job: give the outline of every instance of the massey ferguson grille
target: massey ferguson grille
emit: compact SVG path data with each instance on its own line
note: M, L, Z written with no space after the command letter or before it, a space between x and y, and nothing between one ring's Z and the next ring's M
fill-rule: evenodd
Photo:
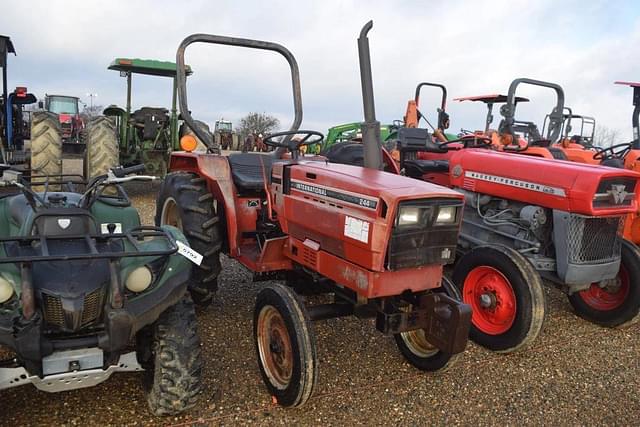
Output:
M104 298L104 290L100 288L86 295L85 296L81 313L66 312L64 311L61 298L47 294L43 294L43 301L44 307L43 309L45 321L50 325L69 330L75 330L88 325L98 320L101 316Z
M608 262L619 258L621 251L621 243L619 235L622 227L622 217L591 217L572 214L568 223L568 233L567 237L569 262L573 264L588 264Z

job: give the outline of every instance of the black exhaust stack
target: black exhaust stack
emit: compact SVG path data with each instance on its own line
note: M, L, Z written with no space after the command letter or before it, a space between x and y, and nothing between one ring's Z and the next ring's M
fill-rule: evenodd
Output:
M376 120L375 113L375 109L369 43L367 36L373 25L373 21L368 21L362 29L358 41L358 46L364 115L365 120L361 125L364 150L364 166L368 168L382 170L382 147L380 133L380 123Z

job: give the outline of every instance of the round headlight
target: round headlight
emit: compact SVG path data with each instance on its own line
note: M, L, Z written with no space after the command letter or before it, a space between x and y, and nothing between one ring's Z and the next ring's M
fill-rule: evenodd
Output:
M0 304L7 302L12 296L14 292L13 286L12 286L10 282L5 279L1 277L0 278Z
M149 268L144 266L134 269L127 277L125 283L126 288L131 291L136 293L141 292L145 290L149 287L152 282L153 275Z

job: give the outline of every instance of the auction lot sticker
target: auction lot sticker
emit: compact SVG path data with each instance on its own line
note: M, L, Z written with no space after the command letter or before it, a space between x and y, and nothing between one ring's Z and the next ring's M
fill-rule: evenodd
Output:
M369 222L348 216L345 216L345 224L344 235L364 243L368 243L369 231Z

